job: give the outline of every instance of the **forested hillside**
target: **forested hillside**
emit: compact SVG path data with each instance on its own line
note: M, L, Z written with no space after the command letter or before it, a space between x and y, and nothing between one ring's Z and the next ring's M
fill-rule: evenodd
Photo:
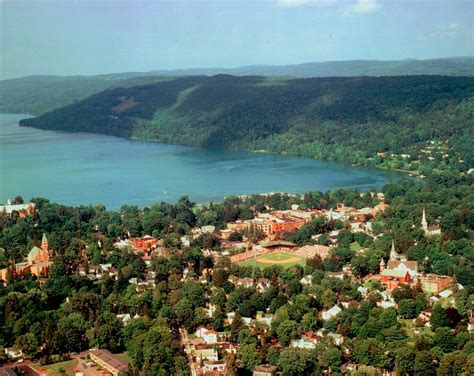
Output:
M44 113L84 99L91 95L112 87L123 87L136 85L144 81L149 83L163 80L159 77L130 77L126 74L121 74L117 75L87 76L68 76L64 77L56 76L30 76L16 79L12 79L0 81L0 112L5 113L25 113L33 115L39 115Z
M474 76L474 57L450 57L444 58L422 60L412 59L387 61L375 60L364 60L313 62L291 65L256 65L231 68L206 68L163 70L157 70L146 72L129 72L92 76L31 76L0 81L0 112L7 113L27 113L33 115L39 115L78 101L106 89L114 87L124 87L155 82L176 77L226 74L238 76L244 76L253 75L304 78L314 77L385 76L427 75L462 76Z
M461 172L473 166L473 154L470 145L474 129L474 78L433 76L288 79L267 78L255 76L241 77L219 75L214 77L198 76L177 78L151 84L109 89L39 117L22 121L21 125L54 130L101 133L123 137L156 140L161 142L210 147L221 147L296 154L358 164L378 165L389 168L407 169L419 173L425 173L432 169L455 168Z

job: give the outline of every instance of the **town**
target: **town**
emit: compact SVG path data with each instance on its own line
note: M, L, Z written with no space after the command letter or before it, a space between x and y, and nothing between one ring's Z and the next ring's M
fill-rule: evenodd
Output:
M154 373L152 363L157 350L153 348L145 361L146 338L159 332L172 351L171 361L160 366L175 370L178 365L191 375L231 375L241 371L258 375L296 375L308 372L354 374L412 374L417 361L431 362L448 357L447 368L456 366L448 356L452 351L473 345L472 284L460 264L450 266L452 256L435 250L445 231L440 220L432 215L429 205L418 205L412 214L413 223L405 226L416 238L407 240L406 233L393 234L387 224L397 215L393 206L406 210L397 200L396 183L382 191L367 193L341 189L329 195L318 193L295 196L280 194L229 198L222 204L196 205L184 198L176 205L161 204L141 211L134 207L123 207L120 214L106 211L103 207L70 209L42 200L25 204L20 197L0 207L4 241L15 226L30 226L37 240L32 239L23 259L17 257L3 258L5 267L0 271L5 293L2 303L6 325L13 320L10 305L14 294L48 293L50 304L64 311L57 325L60 336L71 337L66 343L53 336L49 346L40 330L38 339L28 327L15 329L15 338L5 336L3 341L7 374L23 370L24 374L54 375L54 369L47 365L63 364L62 373L77 375ZM44 219L67 225L71 244L64 246L54 227L39 225ZM391 353L383 338L411 344ZM79 226L92 232L80 238ZM458 240L454 255L463 253ZM420 251L421 247L432 250L430 256ZM22 286L36 286L34 290L23 291ZM473 367L472 361L455 367ZM466 257L473 255L467 243ZM438 353L424 350L431 345ZM101 313L96 305L108 307ZM79 225L73 221L78 217L83 217ZM19 243L17 249L24 249L26 243ZM463 351L458 359L466 359Z

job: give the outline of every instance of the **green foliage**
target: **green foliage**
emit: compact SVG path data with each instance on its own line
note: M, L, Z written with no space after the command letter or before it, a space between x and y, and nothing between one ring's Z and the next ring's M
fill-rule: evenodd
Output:
M397 77L338 77L283 80L280 85L262 85L263 77L238 77L220 75L212 77L196 76L183 77L143 85L118 87L100 92L78 102L47 113L37 118L24 120L20 124L39 128L77 132L84 131L199 146L221 147L282 152L350 163L381 166L385 168L410 170L427 174L434 169L466 171L473 160L472 151L466 141L470 139L469 129L472 129L473 79L468 77L417 76ZM433 140L441 141L450 140L449 156L444 160L440 151L433 160L420 151ZM211 212L203 223L215 220ZM344 203L348 204L354 199L348 196ZM387 156L379 157L377 152L385 152ZM411 156L403 159L402 154Z

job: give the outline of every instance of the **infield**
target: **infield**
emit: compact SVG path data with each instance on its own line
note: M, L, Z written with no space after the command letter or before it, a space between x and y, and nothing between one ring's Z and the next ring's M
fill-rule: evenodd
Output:
M305 265L305 258L292 254L284 252L279 251L274 253L261 255L256 257L240 262L239 265L246 266L257 266L263 268L268 267L272 265L276 265L285 267L289 267L295 265Z

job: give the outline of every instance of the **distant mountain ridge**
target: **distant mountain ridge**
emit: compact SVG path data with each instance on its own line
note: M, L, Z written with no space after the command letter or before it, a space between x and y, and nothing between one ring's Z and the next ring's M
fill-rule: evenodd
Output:
M0 81L0 112L26 113L38 115L78 101L108 88L119 87L124 87L155 82L176 77L195 75L202 76L211 76L219 74L225 74L237 76L274 76L304 78L317 77L381 76L428 75L463 76L474 76L474 57L452 57L424 60L409 59L388 61L374 60L363 60L314 62L292 65L275 66L271 65L257 65L232 68L207 68L164 70L158 70L147 72L130 72L90 76L31 76Z
M254 65L231 68L207 68L164 70L155 70L148 73L152 74L173 76L226 74L240 76L252 75L273 76L286 76L306 78L311 77L368 76L391 76L414 75L438 75L461 76L474 76L474 57L452 57L450 58L442 58L422 60L413 59L385 61L381 60L360 60L313 62L290 65Z

